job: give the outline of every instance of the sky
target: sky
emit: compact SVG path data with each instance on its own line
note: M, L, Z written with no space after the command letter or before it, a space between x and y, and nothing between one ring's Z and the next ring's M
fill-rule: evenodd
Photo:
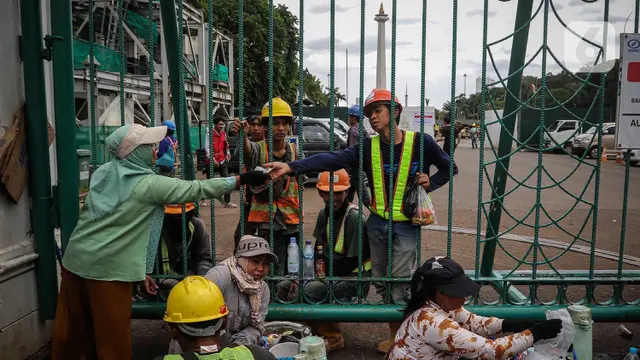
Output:
M456 73L452 82L453 17L453 0L431 0L427 1L426 51L426 98L430 98L430 105L440 108L444 102L451 99L451 83L455 84L455 95L464 93L466 73L466 94L476 93L476 79L482 75L482 57L484 0L457 0L457 19ZM603 23L604 0L588 3L578 0L552 0L557 16L549 6L546 42L550 50L567 69L575 71L585 64L594 65L598 50L567 31L567 27L582 36L592 39L595 44L603 45L603 28L607 29L606 59L619 58L619 34L623 32L628 15L627 32L634 32L634 0L610 0L608 25ZM396 28L395 93L404 105L407 92L409 106L419 106L421 101L422 25L423 0L397 0ZM348 96L349 103L355 103L360 94L360 52L361 0L341 0L335 2L335 40L334 85ZM304 65L327 87L330 70L330 0L325 0L304 1ZM507 76L513 37L497 42L513 33L518 1L488 0L487 43L495 43L490 48L499 76L503 78ZM375 87L378 22L373 21L381 2L368 0L365 7L364 98ZM533 13L540 9L531 22L527 48L527 61L533 59L525 69L525 74L541 76L543 52L538 52L543 43L544 0L534 0ZM385 23L387 68L387 87L391 89L392 63L392 0L383 0L385 13L389 14L389 20ZM300 0L275 0L275 2L285 5L299 18ZM557 73L561 68L548 51L546 62L546 72ZM499 79L487 55L487 78ZM347 89L347 48L348 52L348 94Z

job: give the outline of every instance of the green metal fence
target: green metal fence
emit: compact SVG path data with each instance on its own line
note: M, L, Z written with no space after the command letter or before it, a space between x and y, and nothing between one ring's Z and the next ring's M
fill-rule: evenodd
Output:
M624 270L630 172L630 153L625 154L624 178L623 195L619 244L614 252L616 267L604 268L596 265L599 203L601 192L603 134L601 126L594 136L599 145L597 161L587 161L584 156L568 155L574 167L568 175L557 177L549 172L542 144L549 112L567 110L564 104L554 99L555 106L547 107L545 97L552 96L546 84L547 63L558 58L548 43L548 24L552 18L567 26L559 16L552 0L518 0L514 31L506 37L493 41L488 40L489 10L501 7L504 3L483 1L483 23L482 81L477 206L477 218L471 232L475 246L473 260L467 268L469 274L486 289L494 289L493 296L480 295L468 300L468 306L478 313L513 318L541 318L548 307L561 307L571 303L590 305L596 321L640 320L640 300L629 299L626 295L636 295L635 287L640 283L640 270ZM346 279L333 274L331 250L327 277L323 279L331 287L329 298L323 304L309 304L300 294L291 302L275 297L275 284L290 277L275 277L272 267L268 280L273 294L268 319L364 321L390 321L400 319L402 305L393 303L388 291L386 298L378 299L364 291L366 282L381 281L388 289L395 284L408 282L410 278L391 278L391 260L385 278L366 277L360 264L357 274L347 280L358 284L358 295L346 305L334 296L333 289L336 283ZM153 13L160 6L164 45L168 47L167 58L171 81L172 104L178 129L182 170L179 176L185 179L194 179L193 152L190 137L184 86L185 70L183 35L184 22L183 3L175 0L148 1L148 37L144 40L149 53L149 80L154 83L157 40L155 27L160 26ZM449 191L446 200L438 203L440 224L444 224L445 247L423 252L437 229L418 229L417 264L434 255L465 256L454 245L458 236L456 210L456 191L460 178L455 176L453 165L449 173L449 184L438 192ZM520 98L521 79L525 68L532 60L526 58L529 29L533 19L543 20L543 45L534 53L542 58L541 83L535 94L542 99L535 107L530 100ZM95 35L99 26L93 16L89 16L88 50L90 85L90 142L94 169L104 161L100 151L103 139L96 121L95 87L96 71L94 60L98 47ZM243 0L236 2L237 30L237 117L245 117L245 41ZM605 118L604 76L595 84L590 74L580 79L581 85L600 89L590 110L579 115L584 125L601 125ZM121 121L124 125L126 43L123 39L123 18L126 1L117 0L118 42L120 91ZM456 115L457 43L462 33L458 32L459 2L451 1L453 21L451 68L451 119L454 124ZM268 92L264 95L272 105L274 86L274 1L268 0ZM395 97L396 89L398 8L404 4L396 0L388 0L391 4L391 93ZM303 87L305 29L309 28L304 17L307 1L299 0L298 99L305 98ZM426 97L428 15L427 2L423 0L421 12L421 99ZM365 44L366 0L360 1L360 64L359 99L361 108L367 91L364 86L366 62ZM497 70L493 53L500 44L510 46L509 71L493 83L488 83L488 66ZM330 69L329 88L335 88L336 0L327 0L330 7ZM134 303L134 316L141 318L160 318L164 310L163 299ZM554 216L545 206L545 194L557 190L573 199L560 216ZM507 92L502 116L492 121L485 119L485 110L491 108L496 101L489 90L491 86L503 86ZM523 176L516 175L510 161L522 155L521 150L537 151L535 165ZM531 190L535 195L529 210L519 215L510 211L508 204L517 196L518 190ZM532 235L525 249L517 255L506 242L516 229L524 229ZM531 127L526 138L516 136L516 115L520 112L537 116L537 125ZM548 228L560 229L563 250L552 256L542 234ZM567 270L558 265L581 243L587 262ZM359 263L362 264L363 218L367 207L361 201L365 187L361 177L358 185L359 227ZM216 246L222 240L216 231L215 202L209 203L212 246L215 263ZM584 215L577 231L564 227L562 220L579 209ZM208 82L214 82L213 32L208 32ZM209 86L206 111L211 140L214 118L213 86ZM301 260L305 227L315 222L300 213L298 240ZM183 205L182 239L183 249L183 275L187 273L186 248L186 224ZM217 11L214 0L207 0L208 28L216 28L212 14ZM363 125L360 121L359 168L363 168ZM448 152L452 164L461 155L454 153L454 135L452 131ZM272 127L274 115L269 111L268 148L273 149ZM597 290L602 286L612 287L611 295L602 301ZM332 92L329 98L329 118L334 119L336 99ZM599 1L605 22L609 16L609 0ZM243 233L247 214L239 205L239 223ZM575 189L576 178L570 176L578 171L587 171L587 175L579 179L580 189ZM299 154L304 150L303 128L298 126ZM500 126L499 140L493 138L488 130L489 126ZM638 32L638 9L640 0L635 0L634 32ZM497 256L512 264L498 269L494 266ZM273 186L269 186L270 214L274 213ZM584 288L584 296L572 297L574 286ZM388 258L392 256L392 231L388 231ZM330 213L329 234L335 233L334 214ZM423 144L420 140L420 168L424 173ZM391 175L388 198L392 204L394 183ZM605 43L593 63L603 62ZM300 101L296 114L303 117L307 111ZM550 287L555 295L542 299L541 293ZM331 120L330 148L334 147L334 124ZM304 208L304 186L299 191L300 208ZM150 104L155 103L156 89L150 86ZM333 184L331 184L329 207L333 208ZM148 109L151 120L155 118L155 105ZM553 143L553 147L564 150L565 143ZM93 9L99 1L89 0L88 8ZM425 105L421 100L420 113L424 119ZM329 249L334 249L333 236L329 236ZM240 189L240 204L244 203L245 193ZM274 231L267 240L274 246ZM395 224L391 217L387 224L391 230ZM532 139L537 140L539 146L530 146ZM240 169L247 161L240 156ZM390 146L390 158L394 156L394 147ZM424 133L424 120L419 128ZM159 279L167 275L154 274Z

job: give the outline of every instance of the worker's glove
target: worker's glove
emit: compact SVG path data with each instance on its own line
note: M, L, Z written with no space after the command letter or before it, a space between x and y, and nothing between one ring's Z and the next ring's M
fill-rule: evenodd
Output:
M256 171L254 170L240 175L240 185L247 185L256 186L263 185L269 178L268 174L261 171Z
M537 322L526 320L519 321L515 320L504 319L502 325L502 333L517 333L532 328Z
M559 319L551 319L535 324L530 330L534 338L534 342L537 342L541 340L552 339L558 336L562 329L562 321Z

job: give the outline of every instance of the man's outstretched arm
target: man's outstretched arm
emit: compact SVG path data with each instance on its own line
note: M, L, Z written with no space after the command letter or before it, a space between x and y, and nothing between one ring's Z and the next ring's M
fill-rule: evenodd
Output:
M358 158L358 146L355 145L343 150L318 154L286 164L277 162L265 164L264 166L273 169L270 173L271 180L274 180L284 175L291 174L299 175L319 171L336 171L345 168L353 168L357 167L359 163Z

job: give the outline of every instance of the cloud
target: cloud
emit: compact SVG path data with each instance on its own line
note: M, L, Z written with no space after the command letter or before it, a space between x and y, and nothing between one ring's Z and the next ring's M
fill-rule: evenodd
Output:
M572 0L567 4L571 7L576 6L586 5L589 3L587 3L582 0Z
M402 25L406 25L421 24L422 22L422 18L400 18L402 19L397 19L397 24Z
M407 25L422 24L422 18L418 17L419 18L403 18L397 19L397 24L400 25ZM434 20L427 20L427 23L434 25L439 25L440 23Z
M561 3L553 3L553 5L556 10L560 10L564 8L565 6Z
M476 9L468 11L466 15L469 17L478 16L483 16L484 14L484 10L483 8L480 8ZM488 11L488 17L494 17L497 13L496 11Z
M330 41L329 37L326 37L317 39L305 41L305 52L325 52L329 50L330 46ZM340 50L338 51L343 51L343 49L348 48L352 54L359 54L360 48L360 40L343 41L336 36L335 43L335 48ZM365 54L369 54L376 51L377 47L377 35L373 34L365 36ZM407 45L412 45L413 41L396 39L396 48ZM391 40L387 38L386 45L387 50L391 49Z
M321 14L326 13L330 11L330 2L326 1L322 3L314 6L312 6L309 10L309 12L313 14ZM337 4L336 2L335 9L336 13L345 12L356 7L358 5L349 5Z
M608 20L612 23L617 23L619 22L624 23L626 20L627 22L627 16L614 15L610 15ZM633 22L632 18L629 18L629 22Z
M586 3L582 3L581 5L577 5L577 6L581 6L580 13L583 14L596 14L600 15L599 19L603 19L603 9L599 7L589 6L585 6Z

